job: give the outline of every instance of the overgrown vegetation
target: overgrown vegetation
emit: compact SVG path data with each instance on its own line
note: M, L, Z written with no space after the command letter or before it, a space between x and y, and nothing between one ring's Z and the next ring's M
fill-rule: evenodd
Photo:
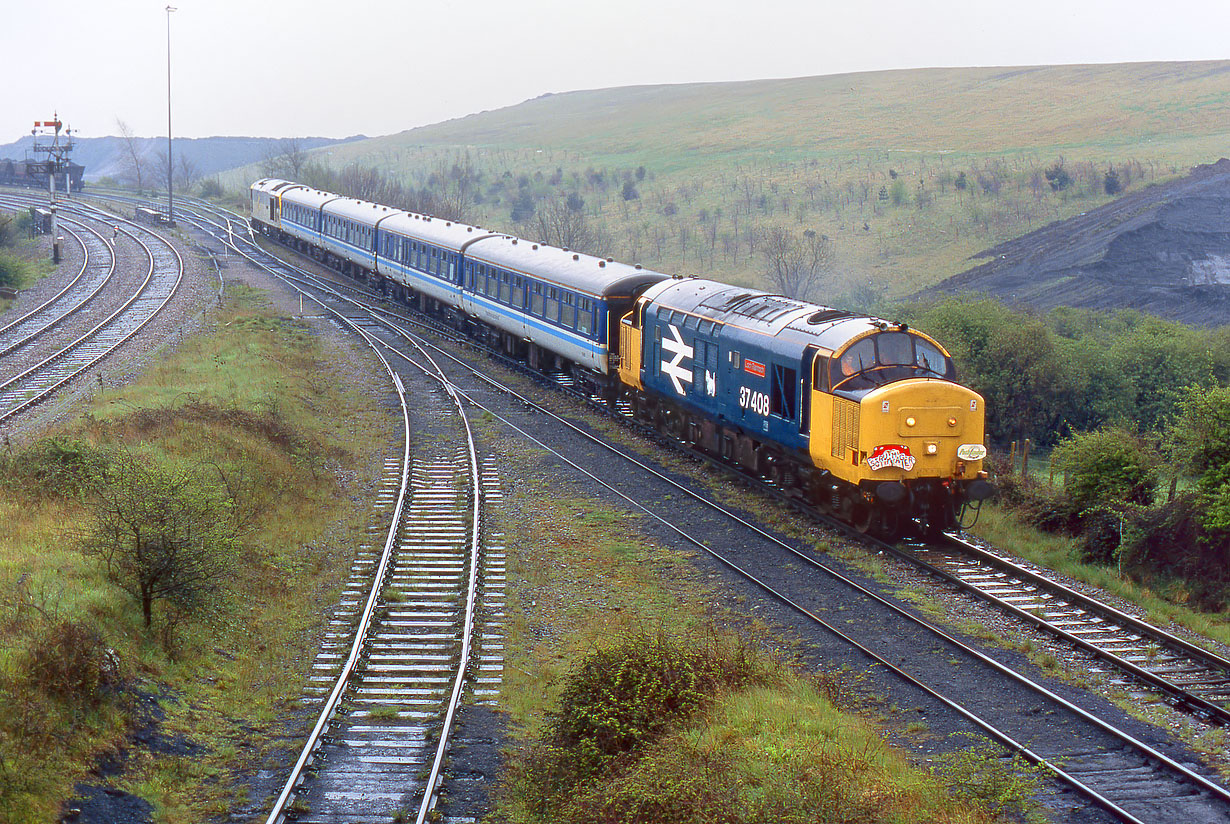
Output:
M1078 536L1082 560L1108 566L1201 609L1218 612L1230 602L1230 471L1230 387L1190 388L1170 426L1144 437L1120 426L1077 435L1060 443L1052 458L1052 465L1063 474L1059 487L1025 476L1007 475L1000 478L1004 501L1029 522L1045 530ZM1162 500L1156 495L1162 466L1170 466L1171 487ZM1181 481L1188 488L1176 492Z
M842 694L836 679L824 678L812 683L790 674L746 646L717 636L669 640L661 636L633 635L590 653L572 670L543 734L515 756L502 794L514 821L589 822L671 822L874 822L986 821L1003 812L1017 816L1031 811L1036 784L1033 771L986 748L951 757L935 779L905 762L870 725L840 711L832 701Z
M235 286L213 332L185 340L135 384L101 394L89 414L46 437L0 451L0 632L0 817L15 824L56 820L62 803L99 755L119 748L131 724L150 723L149 695L163 696L160 735L178 751L151 757L138 747L128 750L121 787L152 802L160 822L199 821L232 807L242 786L229 771L261 760L277 714L297 696L299 674L294 654L340 583L333 566L344 562L367 513L353 513L332 468L363 469L381 413L331 374L319 342L297 323L270 313L259 294Z
M29 233L30 221L28 213L19 211L12 215L0 213L0 287L18 289L28 284L35 277L34 266L15 250L19 241Z

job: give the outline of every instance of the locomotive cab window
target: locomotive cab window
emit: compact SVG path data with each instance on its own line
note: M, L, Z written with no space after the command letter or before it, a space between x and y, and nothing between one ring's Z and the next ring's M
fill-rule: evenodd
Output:
M886 331L863 338L829 361L829 374L833 391L861 391L908 378L939 378L955 380L955 370L951 360L934 345L919 336L903 331Z

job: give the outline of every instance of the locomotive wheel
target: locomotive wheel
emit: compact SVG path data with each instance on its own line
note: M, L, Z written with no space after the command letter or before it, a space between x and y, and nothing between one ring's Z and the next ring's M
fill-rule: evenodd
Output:
M858 531L865 534L872 531L872 528L879 520L873 506L860 497L852 501L849 513L849 523Z
M901 537L903 524L899 511L891 509L880 509L877 514L875 535L885 541L892 542Z

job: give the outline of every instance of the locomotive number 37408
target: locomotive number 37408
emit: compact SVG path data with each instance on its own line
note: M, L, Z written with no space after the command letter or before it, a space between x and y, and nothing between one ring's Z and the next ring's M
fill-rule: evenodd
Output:
M767 416L769 413L770 402L769 398L765 393L752 391L747 387L741 386L739 392L739 404L741 408L750 410L762 416Z

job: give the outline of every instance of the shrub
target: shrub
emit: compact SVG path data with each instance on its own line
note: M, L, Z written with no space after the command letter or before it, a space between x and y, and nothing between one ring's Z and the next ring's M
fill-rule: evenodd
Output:
M1155 452L1138 437L1122 428L1114 427L1093 432L1075 435L1061 442L1052 455L1053 464L1065 474L1065 489L1076 509L1081 511L1100 506L1121 507L1125 504L1150 505L1158 482L1159 459Z
M639 753L681 722L687 721L709 705L719 691L769 681L769 674L746 646L713 638L697 643L687 644L662 637L637 634L587 656L569 676L560 699L560 709L552 714L544 740L514 769L529 805L540 813L567 796L580 783L601 773L611 763Z
M27 650L23 671L30 684L49 696L72 705L89 708L96 707L103 702L107 690L119 683L119 666L115 653L106 646L98 632L81 624L63 620L35 638Z
M1132 535L1120 550L1119 556L1125 570L1156 585L1175 584L1180 591L1171 594L1179 602L1187 601L1197 608L1220 612L1230 601L1230 541L1223 536L1211 535L1202 528L1203 513L1199 494L1181 495L1171 502L1143 513L1133 523Z
M0 251L0 287L20 288L31 280L31 267L27 262L8 252Z
M17 452L0 456L0 483L13 492L21 492L34 497L77 497L105 471L109 459L104 451L85 441L65 438L43 438Z

